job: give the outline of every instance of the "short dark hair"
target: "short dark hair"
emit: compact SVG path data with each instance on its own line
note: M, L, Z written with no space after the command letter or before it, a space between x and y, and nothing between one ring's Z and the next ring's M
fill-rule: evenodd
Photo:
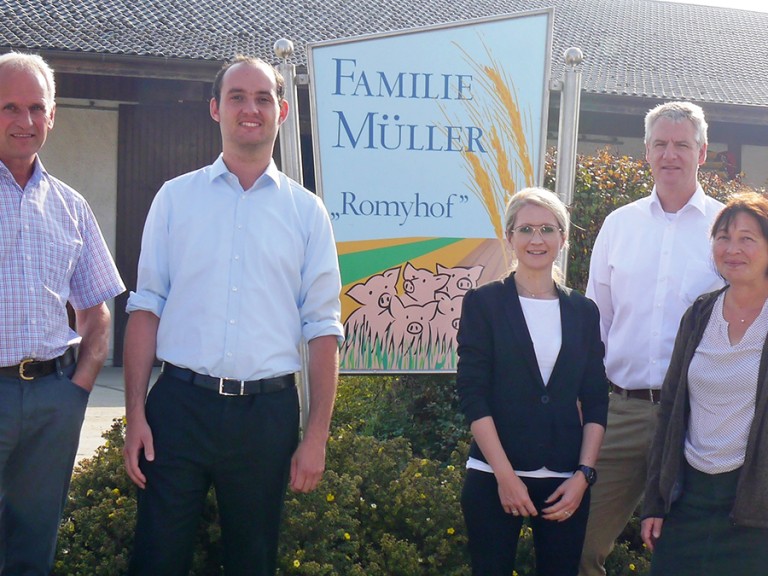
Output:
M225 63L217 73L214 79L212 90L212 96L215 100L217 104L220 104L221 96L221 90L225 73L232 67L238 64L245 63L255 66L263 66L271 70L274 75L276 86L276 94L279 102L284 99L285 89L285 80L278 70L270 64L259 58L242 55L238 55L230 61Z
M743 192L737 194L730 198L726 205L717 216L712 226L711 234L711 238L714 239L717 233L722 230L728 230L736 217L739 213L743 213L753 216L758 223L762 234L766 241L768 241L768 198L760 193L754 192Z

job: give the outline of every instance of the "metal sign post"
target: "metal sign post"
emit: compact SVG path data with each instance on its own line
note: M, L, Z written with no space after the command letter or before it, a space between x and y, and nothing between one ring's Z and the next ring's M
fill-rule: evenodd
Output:
M581 87L581 63L583 59L583 53L579 48L571 47L564 52L564 58L566 66L562 82L553 83L553 89L561 89L560 110L557 153L556 192L561 200L568 206L572 204L575 178ZM565 281L567 274L567 266L568 250L564 248L558 258L558 265Z
M285 80L285 90L284 99L288 102L289 113L280 130L279 140L281 159L281 170L288 176L299 183L303 183L303 177L300 142L298 98L296 87L296 67L287 61L294 54L294 47L293 42L287 39L278 39L274 45L274 53L283 61L276 67ZM306 429L309 415L310 401L308 355L308 345L303 339L300 346L302 362L302 367L299 380L299 388L300 420L302 434Z

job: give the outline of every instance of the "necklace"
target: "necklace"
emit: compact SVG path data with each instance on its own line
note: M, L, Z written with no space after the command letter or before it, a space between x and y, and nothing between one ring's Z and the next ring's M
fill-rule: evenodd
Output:
M544 296L551 296L555 294L554 283L550 284L550 286L545 290L540 292L536 292L532 291L520 282L516 276L515 282L518 288L522 288L524 292L528 297L535 298L540 298Z
M730 310L728 310L728 315L741 324L745 324L748 320L751 323L759 315L763 307L763 303L755 307L740 307L732 303L726 307Z

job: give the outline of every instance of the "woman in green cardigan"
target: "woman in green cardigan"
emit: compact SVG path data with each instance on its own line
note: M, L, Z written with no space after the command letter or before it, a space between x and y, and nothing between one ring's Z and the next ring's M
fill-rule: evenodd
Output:
M672 576L724 574L731 576L755 576L768 570L768 349L768 199L752 192L732 198L713 223L712 248L715 266L728 285L722 290L699 297L682 318L671 362L662 390L659 423L651 452L642 523L642 539L654 553L651 576Z

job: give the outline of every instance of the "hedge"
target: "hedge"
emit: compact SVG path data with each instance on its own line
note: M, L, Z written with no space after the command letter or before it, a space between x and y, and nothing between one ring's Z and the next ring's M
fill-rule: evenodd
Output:
M287 494L279 558L279 574L313 576L461 576L470 574L463 521L459 504L469 433L458 410L453 375L405 375L401 376L348 376L341 379L328 454L327 471L318 490L308 495ZM84 460L76 469L60 529L54 576L119 576L126 573L132 547L135 518L135 489L123 471L124 422L118 419L104 435L106 441L93 458ZM568 275L569 286L585 289L591 246L605 216L613 210L650 192L653 181L645 163L603 152L578 158L573 206ZM200 524L192 576L214 576L222 574L215 495L211 492ZM639 522L635 516L620 537L606 565L609 576L643 575L647 572L650 556L639 539ZM742 187L739 180L724 182L715 174L702 173L700 181L707 192L723 200ZM518 554L518 576L534 575L531 530L523 527ZM554 189L555 155L547 156L545 186Z

